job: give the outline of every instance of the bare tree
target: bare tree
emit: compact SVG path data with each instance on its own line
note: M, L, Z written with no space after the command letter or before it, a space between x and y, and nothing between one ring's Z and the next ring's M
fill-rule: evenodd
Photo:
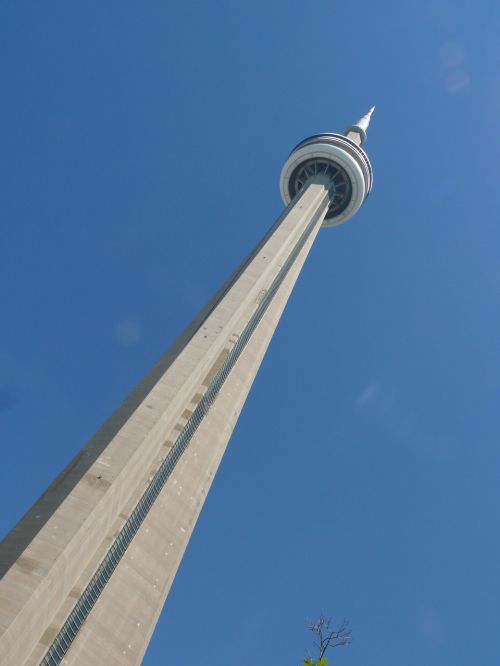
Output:
M314 645L316 646L318 655L316 661L309 657L304 659L305 666L325 666L328 662L325 655L330 648L343 647L348 647L351 643L351 631L349 628L349 622L344 618L341 624L336 628L333 626L331 618L327 618L325 615L321 614L318 620L313 623L307 623L307 628L312 632L315 637Z

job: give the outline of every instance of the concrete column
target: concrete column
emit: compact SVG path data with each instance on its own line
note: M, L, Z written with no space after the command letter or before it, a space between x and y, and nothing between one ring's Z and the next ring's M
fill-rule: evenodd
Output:
M295 198L265 237L144 379L7 536L0 550L0 663L22 665L39 664L126 522L160 466L176 449L178 438L200 404L205 400L221 367L230 359L237 358L215 398L208 404L201 422L95 603L65 651L64 661L54 662L81 666L139 664L144 653L224 450L284 307L327 210L330 199L325 185L313 182ZM243 348L241 342L258 315L260 318Z

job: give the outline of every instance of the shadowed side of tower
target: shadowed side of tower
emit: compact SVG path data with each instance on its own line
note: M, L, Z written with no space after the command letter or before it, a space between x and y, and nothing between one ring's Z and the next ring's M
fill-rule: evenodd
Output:
M281 189L287 208L262 240L178 340L2 542L0 556L0 663L25 665L44 664L139 664L142 658L211 483L247 395L294 284L320 227L338 224L355 214L372 188L371 165L360 145L366 136L367 121L363 118L344 135L324 134L308 138L293 150L282 171Z

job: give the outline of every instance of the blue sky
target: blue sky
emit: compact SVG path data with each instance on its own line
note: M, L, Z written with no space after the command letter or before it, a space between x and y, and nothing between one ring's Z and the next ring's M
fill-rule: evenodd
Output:
M500 663L499 604L499 299L500 9L498 2L446 1L355 3L329 1L207 2L7 2L0 9L0 47L2 220L0 224L1 335L0 430L3 457L0 472L1 531L7 532L160 355L281 212L278 175L291 148L310 133L342 130L376 103L367 145L376 178L371 196L353 221L320 233L263 364L220 469L144 662L145 666L180 663L253 665L257 663L297 664L310 642L303 623L321 612L351 619L353 647L332 656L338 666L432 666Z

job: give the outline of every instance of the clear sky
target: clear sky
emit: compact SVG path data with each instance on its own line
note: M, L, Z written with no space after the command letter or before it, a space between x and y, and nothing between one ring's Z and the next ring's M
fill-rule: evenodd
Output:
M374 168L374 189L360 213L343 227L321 231L271 345L223 461L144 662L145 666L172 664L297 665L310 641L303 623L322 612L352 621L354 645L332 658L340 666L493 666L500 663L499 311L500 5L497 1L348 2L279 0L186 2L147 1L5 2L0 6L1 360L0 399L0 497L2 534L8 531L177 335L281 212L278 174L291 148L304 137L320 131L339 131L377 104L366 146Z

